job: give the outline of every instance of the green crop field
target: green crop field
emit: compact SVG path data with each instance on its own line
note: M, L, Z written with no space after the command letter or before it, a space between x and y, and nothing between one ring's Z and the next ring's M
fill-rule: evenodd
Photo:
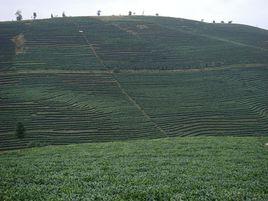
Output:
M268 200L267 168L268 162L267 148L264 144L268 141L268 137L186 137L152 140L143 140L127 142L116 142L92 144L47 147L0 153L0 200L110 200L239 200Z

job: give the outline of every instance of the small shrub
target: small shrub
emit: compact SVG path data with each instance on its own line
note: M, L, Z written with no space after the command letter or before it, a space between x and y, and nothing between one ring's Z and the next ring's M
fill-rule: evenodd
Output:
M113 68L113 73L120 73L120 69L116 68L114 70Z
M18 122L16 128L16 137L20 139L24 138L25 136L25 129L24 125L20 122Z

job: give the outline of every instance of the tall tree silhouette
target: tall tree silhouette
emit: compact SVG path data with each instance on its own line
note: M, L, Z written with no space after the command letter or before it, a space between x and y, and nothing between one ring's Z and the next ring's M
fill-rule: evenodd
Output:
M22 12L19 10L17 10L15 14L16 16L17 21L21 21L23 19L22 16Z
M35 11L33 14L33 18L36 19L37 17L37 13Z

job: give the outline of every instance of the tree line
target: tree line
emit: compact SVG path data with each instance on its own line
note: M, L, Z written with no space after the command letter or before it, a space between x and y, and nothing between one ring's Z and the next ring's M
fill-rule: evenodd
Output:
M17 21L21 21L23 19L22 14L23 13L19 10L17 10L15 14L16 15L16 19ZM37 17L37 13L35 12L33 12L32 19L34 19L34 21ZM136 14L135 12L129 11L128 14L128 16L131 16ZM99 10L97 12L97 16L101 16L101 12L103 11ZM62 14L62 17L67 17L64 11ZM234 22L232 21L228 21L228 24L232 24ZM51 18L55 18L54 17L53 13L52 15L51 13ZM159 13L156 13L155 16L159 16ZM216 23L215 19L214 21L213 19L212 23ZM204 22L204 19L201 19L201 22ZM220 22L223 24L226 22L222 21ZM142 14L143 16L144 14L144 10ZM58 17L58 15L55 16L56 17Z
M22 12L21 10L17 10L15 14L17 22L18 21L24 20L23 19ZM35 12L32 13L34 14L30 17L35 20L37 17L37 13ZM136 15L136 13L131 11L129 11L128 14L128 16ZM103 11L99 10L97 12L97 16L101 16L101 12ZM54 16L53 12L50 16L51 18L58 17L58 15L56 15ZM67 17L64 11L62 14L62 17ZM159 13L156 13L155 16L159 16ZM143 16L144 14L144 10L142 14Z

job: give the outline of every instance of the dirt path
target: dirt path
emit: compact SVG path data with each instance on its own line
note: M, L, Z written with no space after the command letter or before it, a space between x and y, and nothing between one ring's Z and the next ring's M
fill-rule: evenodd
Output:
M135 74L142 73L177 73L175 72L182 73L196 72L215 71L226 70L230 69L239 68L260 68L258 67L267 68L268 70L268 64L243 64L245 65L238 64L240 65L235 65L219 67L214 67L198 68L184 69L164 70L120 70L120 73L131 73ZM1 75L8 75L29 74L93 74L91 73L100 74L105 74L103 73L111 74L113 70L106 70L108 69L102 70L63 70L48 69L44 70L25 70L11 71L1 72ZM94 51L93 53L97 55L99 62L103 62L98 56L94 48L95 47L92 47Z

